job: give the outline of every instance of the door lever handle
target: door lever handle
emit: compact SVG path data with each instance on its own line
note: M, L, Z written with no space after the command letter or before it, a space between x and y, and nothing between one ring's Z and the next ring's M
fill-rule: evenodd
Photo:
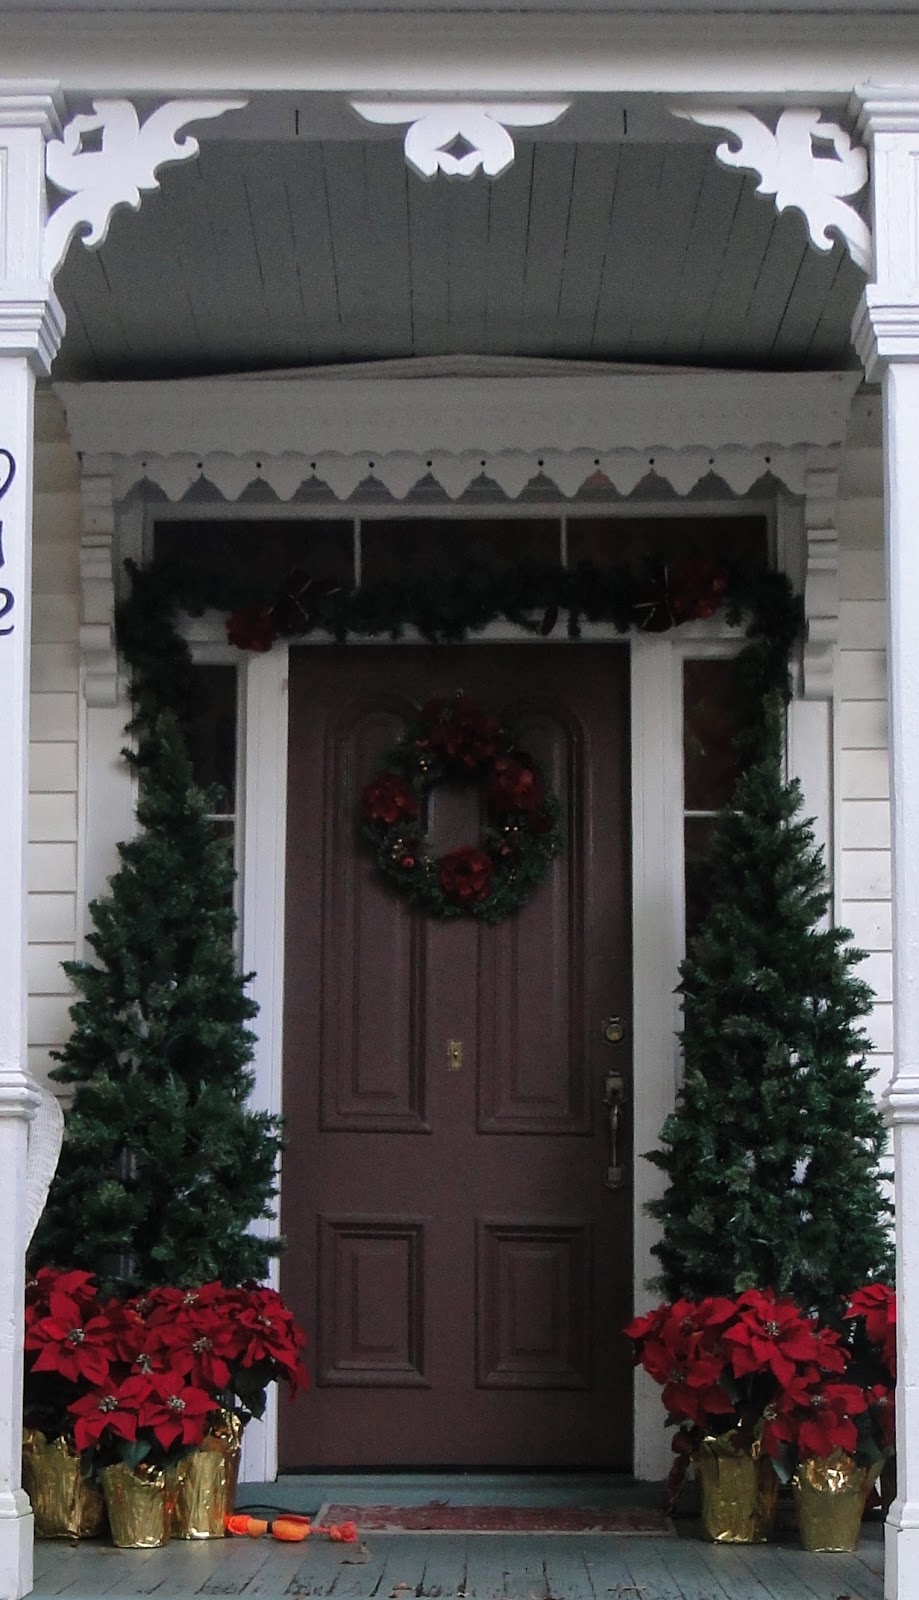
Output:
M624 1076L620 1071L612 1070L606 1074L604 1085L603 1102L608 1108L609 1126L610 1158L605 1178L606 1187L612 1190L621 1189L625 1183L625 1169L620 1160L619 1143L626 1085Z

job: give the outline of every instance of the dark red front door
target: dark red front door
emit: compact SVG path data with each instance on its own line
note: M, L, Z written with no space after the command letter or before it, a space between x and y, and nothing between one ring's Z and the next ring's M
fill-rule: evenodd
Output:
M451 648L375 647L291 651L289 839L284 1092L287 1144L283 1166L284 1290L310 1334L313 1389L281 1414L281 1468L370 1466L631 1466L630 1356L619 1331L631 1312L631 1194L627 1115L618 1139L623 1186L608 1187L612 1134L603 1086L611 1069L629 1078L629 1046L605 1041L603 1020L628 1017L630 994L628 652L622 647L571 644ZM358 829L360 791L421 701L462 688L514 725L541 761L562 804L566 849L527 906L496 928L465 919L442 923L412 909L383 879ZM427 828L438 851L478 840L482 799L475 789L432 791Z

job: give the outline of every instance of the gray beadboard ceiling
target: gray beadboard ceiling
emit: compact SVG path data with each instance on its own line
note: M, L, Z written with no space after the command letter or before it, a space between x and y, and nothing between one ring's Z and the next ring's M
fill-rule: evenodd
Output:
M399 135L320 141L203 142L200 159L162 171L162 190L146 197L138 214L117 211L104 247L92 253L75 242L57 283L69 328L54 376L68 379L160 377L425 355L488 354L774 368L854 366L847 330L864 280L839 245L824 256L808 245L803 219L755 193L756 179L719 168L708 142L517 141L517 160L499 180L423 181L406 168Z

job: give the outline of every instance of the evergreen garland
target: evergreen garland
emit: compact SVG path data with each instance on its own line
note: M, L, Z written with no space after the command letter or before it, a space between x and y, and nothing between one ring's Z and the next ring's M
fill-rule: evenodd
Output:
M562 623L569 639L580 638L584 624L607 623L623 634L635 629L657 632L722 609L730 625L745 625L746 641L735 660L742 727L760 728L764 697L774 689L789 697L789 658L803 627L803 606L784 573L729 567L690 558L665 567L661 562L638 574L624 563L601 566L586 561L573 568L528 562L499 572L471 566L459 577L426 577L410 584L383 581L348 590L292 572L279 589L255 590L219 573L195 571L177 560L159 560L142 569L129 561L130 593L118 610L118 643L131 669L136 733L151 725L161 709L174 709L181 718L190 695L192 657L176 626L180 612L196 615L215 609L228 615L228 637L242 647L264 651L278 637L305 639L316 633L331 635L337 643L383 637L398 642L412 628L428 643L458 644L498 620L548 639Z
M710 863L714 900L681 968L684 1076L675 1110L662 1129L661 1146L646 1157L668 1177L666 1193L647 1208L664 1226L656 1252L664 1271L657 1285L670 1301L736 1294L749 1287L773 1288L832 1322L840 1319L843 1296L872 1279L892 1281L892 1253L879 1167L886 1145L885 1126L872 1094L866 1056L871 1047L859 1020L871 1010L872 992L852 971L864 954L851 946L849 930L823 924L830 904L822 851L815 846L811 825L800 819L801 786L783 781L784 709L780 695L769 696L757 755L740 777L731 805L720 816Z

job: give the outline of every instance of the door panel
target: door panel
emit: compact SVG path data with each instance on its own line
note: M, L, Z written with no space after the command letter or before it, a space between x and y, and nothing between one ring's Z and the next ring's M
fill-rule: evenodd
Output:
M288 1141L283 1165L284 1290L313 1340L314 1389L281 1413L281 1469L370 1466L630 1466L631 1362L620 1330L631 1310L631 1186L608 1190L609 1118L601 1099L607 1070L628 1071L628 1046L604 1043L602 1018L628 1014L631 988L628 850L628 652L624 647L569 645L304 649L291 651L289 823L284 1103ZM522 744L539 758L561 803L565 847L527 906L495 928L464 918L442 924L414 909L384 880L358 830L359 793L420 702L461 687L513 722ZM430 794L427 833L439 852L475 840L485 802L476 790L443 786Z

